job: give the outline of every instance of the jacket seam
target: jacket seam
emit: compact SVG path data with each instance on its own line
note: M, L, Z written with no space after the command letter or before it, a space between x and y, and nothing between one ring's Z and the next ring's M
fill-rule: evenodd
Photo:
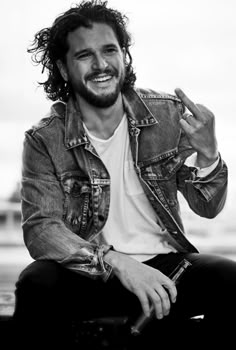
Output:
M216 191L213 193L212 193L205 187L199 186L201 187L197 187L197 188L202 194L207 202L210 202L218 193L218 191ZM226 178L224 182L222 185L222 187L226 184L227 180ZM196 186L194 186L194 182L193 181L193 185L196 189Z
M176 102L180 102L178 103L182 104L181 100L176 97L173 95L163 94L163 95L147 93L147 94L140 93L139 91L136 91L138 95L141 99L149 99L166 100L170 100Z
M42 124L37 126L37 125L32 127L32 128L25 132L31 134L33 136L38 132L43 129L49 126L52 122L53 121L57 118L61 118L60 116L56 114L53 114L48 117L46 118L45 119L43 122L41 121Z

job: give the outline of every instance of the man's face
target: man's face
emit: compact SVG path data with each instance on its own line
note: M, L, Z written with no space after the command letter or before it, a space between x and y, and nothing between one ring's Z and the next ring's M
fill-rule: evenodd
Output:
M91 105L101 108L109 107L115 103L121 90L124 81L125 75L124 53L120 47L113 29L108 25L101 23L93 23L92 28L81 27L70 33L67 38L69 47L66 57L66 64L63 69L64 73L63 76L66 81L69 81L73 88L76 96L82 97Z

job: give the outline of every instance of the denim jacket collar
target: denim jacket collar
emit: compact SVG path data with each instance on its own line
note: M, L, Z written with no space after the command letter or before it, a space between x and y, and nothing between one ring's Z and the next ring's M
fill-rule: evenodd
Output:
M66 105L65 116L65 145L67 149L68 149L84 144L88 142L82 122L82 115L80 109L76 106L75 102L71 97Z
M123 98L124 108L127 114L131 126L136 127L141 127L146 126L153 125L158 123L151 112L148 108L146 104L144 103L135 90L131 89L130 88L123 96Z
M65 106L65 147L68 149L88 143L88 141L82 122L82 116L81 112L77 106L72 98L71 98ZM122 96L123 98L124 109L125 109L129 123L129 127L142 127L157 124L158 122L145 104L134 90L130 89L127 93ZM58 107L54 105L55 110L58 110Z

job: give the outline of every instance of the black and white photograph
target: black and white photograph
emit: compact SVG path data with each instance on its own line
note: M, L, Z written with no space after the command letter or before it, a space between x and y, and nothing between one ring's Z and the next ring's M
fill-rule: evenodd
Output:
M236 75L236 3L232 0L137 1L133 0L65 0L15 1L1 3L0 38L1 47L0 186L0 349L134 350L161 349L197 349L235 349L236 281L236 215L235 211L236 185L236 156L234 147L236 127L235 87Z

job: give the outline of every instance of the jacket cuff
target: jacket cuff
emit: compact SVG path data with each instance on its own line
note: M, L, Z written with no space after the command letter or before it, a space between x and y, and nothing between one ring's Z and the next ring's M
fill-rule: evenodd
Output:
M195 183L206 183L210 182L215 179L222 170L225 165L224 161L222 159L220 153L217 160L215 165L215 163L212 164L213 169L211 169L210 173L206 173L205 176L199 176L198 173L198 168L196 167L193 168L192 175L190 182ZM207 168L208 170L211 166ZM204 169L206 169L205 167ZM216 166L213 166L214 165Z
M99 259L99 264L104 272L101 277L102 277L103 281L106 282L112 274L112 269L113 269L111 265L104 260L104 256L109 250L113 250L113 246L111 245L102 245L98 247L97 255L94 256Z
M186 159L185 164L186 165L189 167L196 168L195 173L196 177L199 178L203 178L209 175L217 166L220 160L220 156L218 154L218 157L216 161L212 164L209 166L204 168L200 168L197 164L197 152L195 152Z
M204 177L198 177L196 174L196 169L192 168L192 170L191 179L188 179L184 181L187 183L192 184L193 187L199 190L202 194L206 201L210 201L225 185L227 181L228 175L227 167L224 161L222 160L220 154L219 156L219 160L218 164L214 170L211 173Z

